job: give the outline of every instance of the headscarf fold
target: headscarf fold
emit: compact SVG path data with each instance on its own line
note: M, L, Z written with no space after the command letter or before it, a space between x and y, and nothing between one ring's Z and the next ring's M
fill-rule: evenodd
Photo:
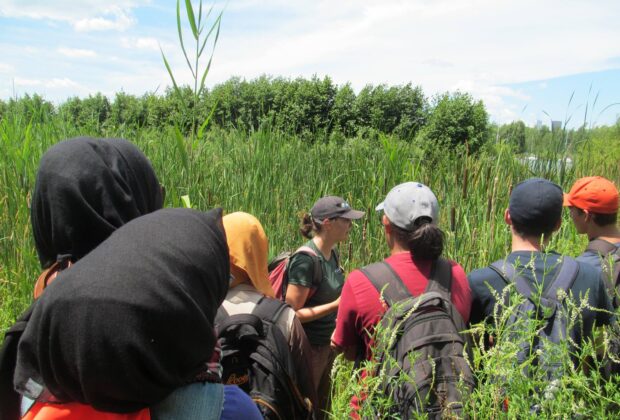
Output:
M269 297L275 296L268 277L267 259L268 257L268 240L261 224L255 216L242 212L236 212L223 216L223 222L226 233L229 250L231 264L247 273L251 283L258 291Z
M215 341L213 322L216 312L227 292L229 273L228 249L219 209L204 213L188 209L164 209L136 219L121 227L99 246L59 276L40 297L19 344L14 384L18 392L40 401L50 392L54 400L80 402L102 411L133 412L158 402L175 389L191 381L203 369L213 350Z
M87 254L119 227L133 219L161 208L163 204L163 199L160 184L148 159L134 144L122 139L99 139L80 137L57 143L44 154L39 165L31 206L31 218L36 248L43 268L48 268L59 258L68 258L75 261Z

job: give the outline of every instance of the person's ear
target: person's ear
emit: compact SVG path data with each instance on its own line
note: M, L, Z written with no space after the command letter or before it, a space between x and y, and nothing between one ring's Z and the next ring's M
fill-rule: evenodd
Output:
M386 233L391 233L391 225L388 217L384 214L383 213L381 221Z
M512 226L512 222L511 218L508 207L505 211L504 216L504 220L507 225Z

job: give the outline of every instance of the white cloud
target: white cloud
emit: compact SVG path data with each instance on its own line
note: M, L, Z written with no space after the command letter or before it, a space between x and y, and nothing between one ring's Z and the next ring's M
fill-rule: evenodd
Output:
M4 63L0 63L0 73L8 73L13 71L14 69L15 68L11 65Z
M54 78L52 79L44 82L45 87L50 88L78 88L82 87L79 84L72 80L67 78Z
M14 84L17 86L31 87L36 86L41 86L43 85L43 81L38 79L29 79L17 77L14 80Z
M150 0L56 0L52 1L40 0L30 0L26 2L19 0L2 0L0 7L0 16L11 18L26 18L56 22L68 22L78 31L113 30L125 30L136 23L131 13L134 8L150 3Z
M160 43L156 38L152 37L127 38L126 38L126 37L121 39L121 44L124 48L131 49L141 49L146 50L159 51L159 47Z
M95 51L86 49L69 48L63 47L57 48L57 52L66 57L77 58L90 58L98 56Z
M126 12L119 9L108 14L112 14L112 18L95 17L91 18L86 18L77 20L72 23L75 30L79 32L100 31L112 30L123 31L127 29L135 24L135 19Z

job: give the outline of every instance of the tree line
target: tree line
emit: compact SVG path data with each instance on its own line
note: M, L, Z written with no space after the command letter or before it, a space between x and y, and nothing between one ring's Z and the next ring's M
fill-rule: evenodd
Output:
M37 94L0 102L0 117L13 113L36 121L58 116L76 127L147 127L160 129L176 125L184 136L191 134L194 114L200 122L208 118L211 126L249 131L255 131L266 127L297 135L308 141L331 141L354 137L373 138L383 134L394 136L406 141L421 142L435 146L459 147L471 153L476 151L491 139L508 141L519 154L547 143L543 139L555 137L547 130L537 130L529 128L519 121L499 127L490 123L484 104L467 93L448 92L431 97L425 96L421 88L410 84L395 86L369 84L356 93L349 84L337 85L328 77L319 77L290 79L278 77L263 76L249 81L236 77L207 90L195 102L190 86L182 87L177 91L168 88L164 93L150 92L138 97L120 91L111 99L99 93L83 98L73 97L56 106Z

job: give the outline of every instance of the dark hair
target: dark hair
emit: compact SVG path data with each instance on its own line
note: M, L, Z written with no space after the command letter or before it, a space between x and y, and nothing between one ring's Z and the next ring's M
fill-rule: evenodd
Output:
M512 219L512 225L514 230L519 236L524 237L536 237L538 238L543 236L546 238L552 234L555 229L557 222L552 226L537 226L530 224L523 224L516 222Z
M610 225L615 225L617 222L617 212L610 214L605 214L590 212L593 221L597 226L602 227ZM586 213L581 208L575 207L576 210L581 214Z
M310 239L317 233L321 232L321 225L315 221L309 213L304 213L301 218L300 233L306 238Z
M390 222L394 238L399 244L406 245L412 255L417 258L434 260L440 257L443 251L444 243L444 232L436 225L431 223L430 219L425 217L420 217L415 221L413 230L409 231L399 227Z

